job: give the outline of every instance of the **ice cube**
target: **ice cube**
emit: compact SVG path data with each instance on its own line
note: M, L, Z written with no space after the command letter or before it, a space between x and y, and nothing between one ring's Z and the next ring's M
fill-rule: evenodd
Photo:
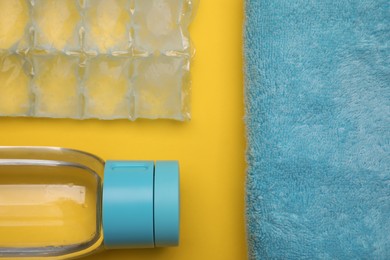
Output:
M130 46L130 0L113 0L109 1L105 0L88 0L85 13L85 45L84 47L86 51L96 51L102 53L117 52L115 51L125 52L129 50Z
M162 55L160 56L154 56L138 58L134 61L135 69L134 80L135 118L151 118L149 119L164 118L182 120L187 118L185 88L189 81L188 77L189 61L187 57L171 57Z
M35 0L33 8L33 21L35 29L35 47L39 49L66 51L81 50L80 41L80 34L81 18L79 2L78 0Z
M0 55L0 115L11 116L25 116L28 114L30 107L30 101L29 76L25 72L23 68L26 60L22 57L16 54L4 53Z
M84 118L116 119L119 118L130 118L130 102L129 95L130 91L129 78L129 58L123 57L116 57L101 55L87 61L87 65L84 82L84 101L85 99Z
M151 53L158 51L162 53L173 51L183 52L189 48L189 42L187 28L181 24L182 11L183 5L185 0L151 0L147 1L143 0L135 0L134 17L134 48L139 51L144 51Z
M34 56L33 59L34 72L33 87L35 94L35 115L45 117L62 117L79 118L81 113L81 97L79 89L79 57L75 56L69 56L58 53L57 54L53 54Z
M18 0L6 1L2 0L4 1L0 1L0 49L27 48L28 41L27 43L28 36L26 32L28 32L29 13L27 1L23 0Z

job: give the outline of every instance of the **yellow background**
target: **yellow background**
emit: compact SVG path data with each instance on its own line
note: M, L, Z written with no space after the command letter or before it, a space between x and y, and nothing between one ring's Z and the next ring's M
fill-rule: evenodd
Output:
M171 121L153 121L141 120L133 122L123 120L117 121L108 121L88 120L84 121L19 118L0 118L0 145L44 145L74 148L91 152L105 159L141 159L148 160L179 159L181 166L181 231L180 246L176 248L105 251L98 255L91 256L86 259L118 259L215 260L237 260L246 259L246 251L244 217L244 190L245 168L244 151L245 145L243 115L242 36L243 2L239 0L201 0L197 14L191 28L191 34L197 50L192 69L192 121L184 123Z

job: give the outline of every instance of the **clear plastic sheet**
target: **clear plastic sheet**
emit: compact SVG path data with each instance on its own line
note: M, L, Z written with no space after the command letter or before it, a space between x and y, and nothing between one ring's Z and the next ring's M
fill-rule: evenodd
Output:
M134 120L138 118L186 120L190 119L190 62L194 52L190 39L188 29L196 8L196 1L188 0L9 0L1 0L0 5L0 116L23 116L82 119L90 118L107 119L127 119Z

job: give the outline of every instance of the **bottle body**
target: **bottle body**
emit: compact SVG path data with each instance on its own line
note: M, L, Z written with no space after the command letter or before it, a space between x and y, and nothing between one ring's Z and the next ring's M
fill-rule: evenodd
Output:
M102 245L103 237L101 223L101 211L102 183L104 164L102 160L90 154L78 151L60 148L2 147L0 151L0 257L6 258L21 257L37 258L46 257L54 257L61 259L74 257L90 253Z

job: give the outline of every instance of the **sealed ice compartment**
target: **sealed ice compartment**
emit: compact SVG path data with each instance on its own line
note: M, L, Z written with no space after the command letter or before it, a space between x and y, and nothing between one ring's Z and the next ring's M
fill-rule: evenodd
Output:
M187 26L182 23L185 0L151 0L147 1L143 0L135 0L134 15L134 41L135 49L152 53L156 51L159 51L163 53L170 51L178 51L183 52L188 49L190 45Z
M85 74L83 86L84 90L84 98L85 102L84 117L87 118L92 118L113 119L122 118L129 119L131 110L130 92L129 69L130 59L123 57L113 57L106 55L108 56L98 56L87 61L87 68Z
M80 42L81 18L79 0L34 0L32 7L32 18L34 26L35 35L34 36L35 42L34 47L39 49L48 50L66 51L73 50L80 50Z
M36 116L45 117L62 117L79 118L81 115L81 98L79 88L80 81L79 76L79 57L60 54L46 54L44 55L38 55L33 57L33 67L34 71L33 88L35 99L33 110Z
M30 110L31 99L30 86L30 78L24 70L28 70L29 66L26 62L26 60L23 56L13 53L4 52L6 53L0 53L0 116L27 116Z
M0 3L0 50L13 50L22 48L26 48L28 45L28 26L30 17L29 16L28 2L24 0L2 0Z
M150 118L148 119L164 118L182 120L188 119L189 115L189 101L186 99L188 94L186 85L189 79L189 59L185 57L174 57L161 55L159 56L152 56L145 58L136 59L134 62L135 67L134 82L134 91L135 109L134 107L135 118Z
M130 41L130 1L126 0L113 0L109 1L105 0L90 0L86 2L85 15L85 50L94 51L101 53L105 53L126 52L130 51L131 42Z

